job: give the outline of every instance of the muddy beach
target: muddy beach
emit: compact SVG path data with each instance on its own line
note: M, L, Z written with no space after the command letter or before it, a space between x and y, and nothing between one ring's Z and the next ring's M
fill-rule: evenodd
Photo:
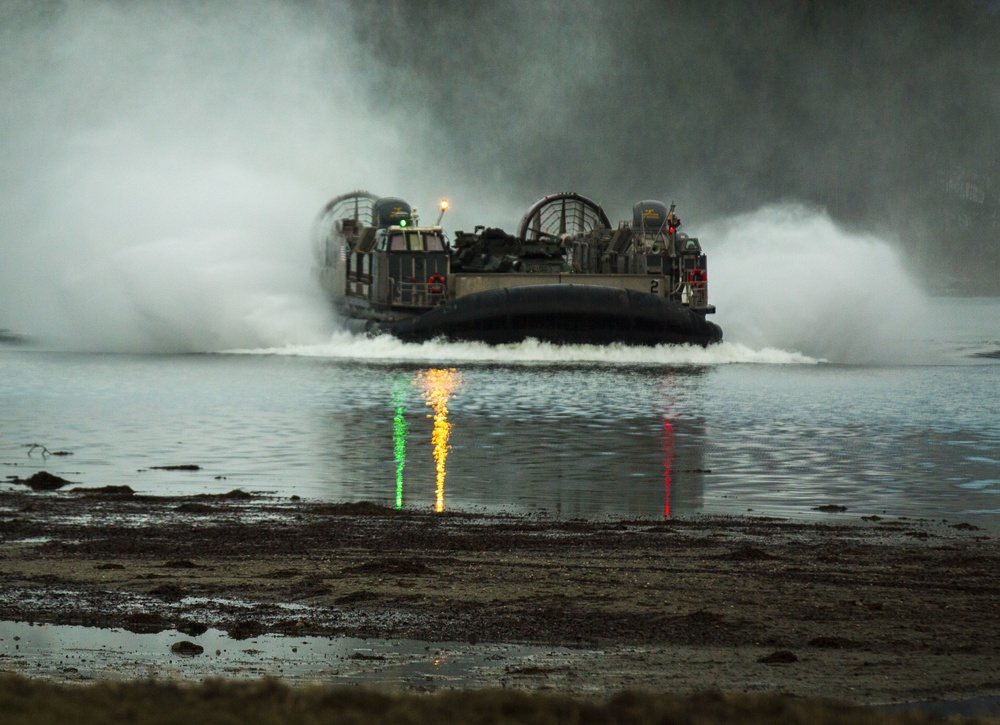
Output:
M961 522L849 518L833 511L823 523L807 523L773 519L700 517L667 521L593 521L402 512L367 503L336 505L234 493L215 496L149 497L122 488L33 491L18 489L0 491L0 620L123 629L136 634L179 630L193 646L206 630L220 630L236 641L265 634L455 643L493 655L495 666L470 675L474 687L504 686L588 696L633 689L686 693L707 690L792 693L862 704L1000 695L1000 539ZM498 644L547 647L530 661L504 662ZM13 669L5 654L0 669Z

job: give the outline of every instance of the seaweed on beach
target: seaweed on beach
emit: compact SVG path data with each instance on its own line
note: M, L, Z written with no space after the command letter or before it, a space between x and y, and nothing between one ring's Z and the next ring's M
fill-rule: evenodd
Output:
M35 491L52 491L74 483L46 471L39 471L25 479L15 477L10 482L25 485Z

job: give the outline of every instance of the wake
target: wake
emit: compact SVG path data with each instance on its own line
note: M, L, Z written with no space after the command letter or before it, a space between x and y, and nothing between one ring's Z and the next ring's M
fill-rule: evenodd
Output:
M739 342L724 342L704 348L690 345L663 345L652 347L640 347L621 345L559 345L530 339L519 343L493 346L476 342L454 342L432 341L421 343L406 343L389 336L367 337L338 331L327 342L254 349L228 350L233 354L293 356L384 363L413 362L432 362L438 365L466 363L537 364L579 364L676 366L681 365L764 364L815 364L822 361L800 353L769 347L755 349Z

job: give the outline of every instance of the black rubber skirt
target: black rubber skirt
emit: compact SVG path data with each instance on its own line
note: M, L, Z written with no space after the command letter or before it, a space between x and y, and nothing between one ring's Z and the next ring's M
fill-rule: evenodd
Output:
M630 290L590 285L555 284L505 288L465 296L415 317L391 321L351 320L348 328L372 334L389 334L405 341L417 342L440 338L452 341L478 341L490 344L514 343L530 338L561 344L606 344L619 343L635 345L690 344L705 346L722 341L722 328L682 305L651 294Z

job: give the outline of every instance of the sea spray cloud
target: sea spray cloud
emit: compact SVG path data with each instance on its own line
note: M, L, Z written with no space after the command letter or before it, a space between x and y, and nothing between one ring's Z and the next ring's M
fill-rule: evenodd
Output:
M896 315L921 301L904 278L842 295L815 283L786 310L768 306L752 316L743 313L779 292L728 274L738 261L763 264L766 254L744 256L705 225L711 217L791 196L828 204L837 220L849 210L860 227L893 227L873 206L896 177L919 178L912 154L899 152L898 138L921 138L908 105L873 105L869 84L844 83L836 71L853 68L881 89L886 82L875 67L843 65L858 43L837 46L838 33L823 32L818 45L797 32L804 19L733 2L720 25L695 3L676 8L646 2L627 9L598 0L571 9L549 2L522 8L513 2L469 9L404 2L377 19L364 6L259 0L181 4L157 0L126 2L93 1L0 5L0 164L0 325L71 349L186 350L277 346L328 339L330 316L309 279L308 230L314 216L329 197L357 188L405 197L425 211L445 194L454 202L444 221L449 230L484 224L512 229L531 202L552 191L574 190L598 200L616 221L640 198L676 200L687 230L700 234L710 259L711 291L728 341L779 345L815 356L855 360L884 357L878 344L904 329ZM885 243L875 240L855 273L842 273L841 289L876 269L903 271ZM919 13L909 18L914 48L895 59L926 65L937 61L921 33L942 32ZM881 41L870 25L822 17L822 27L841 29L864 47ZM854 117L875 108L892 111L888 124L859 139ZM805 262L785 286L844 261L831 241L827 258ZM978 89L964 54L956 50L941 83L957 80ZM787 53L802 61L797 83L781 82ZM895 298L870 307L860 301L880 290L896 289ZM802 254L790 241L773 263ZM865 324L858 334L839 333L853 322ZM421 43L385 43L403 37L420 37ZM950 136L950 150L967 146ZM936 75L919 87L933 91Z
M904 362L924 353L912 345L925 337L922 327L928 318L928 298L904 267L897 247L877 237L847 232L833 223L823 210L785 203L701 226L703 243L710 252L710 291L728 340L735 340L754 347L773 346L836 362Z
M0 205L0 325L34 336L44 344L74 349L111 350L204 350L308 340L329 329L330 318L309 277L308 230L313 217L333 189L365 183L393 188L395 167L378 161L398 156L398 136L371 114L347 36L337 29L347 23L342 11L325 11L322 19L293 4L261 2L188 6L146 0L138 3L73 3L10 11L5 15L0 60L4 134L0 149L5 168Z

